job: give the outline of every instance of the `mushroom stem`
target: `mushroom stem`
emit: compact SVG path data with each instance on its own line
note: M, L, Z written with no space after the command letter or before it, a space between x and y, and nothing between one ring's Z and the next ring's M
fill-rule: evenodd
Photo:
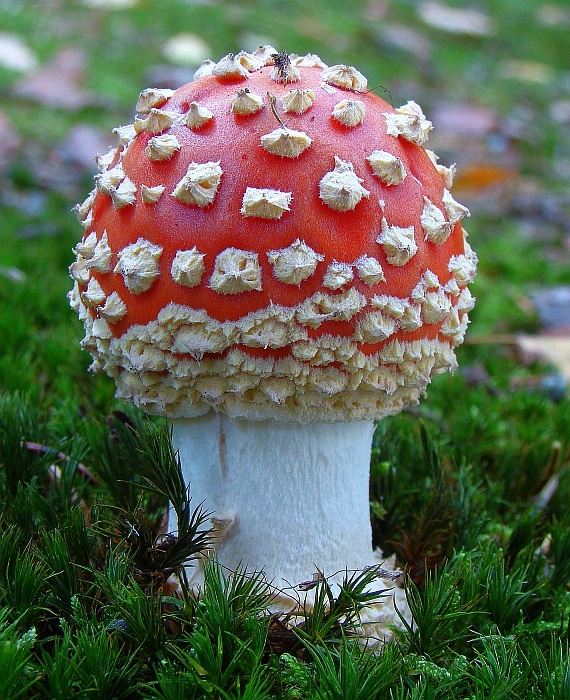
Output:
M220 534L215 546L221 563L231 571L244 564L249 571L263 571L277 588L288 588L311 579L317 569L327 576L350 569L362 569L378 562L373 555L369 506L369 468L374 421L358 421L346 423L284 423L271 420L253 421L232 418L210 412L205 417L172 420L174 446L179 452L185 479L190 485L192 500L214 514L213 520Z

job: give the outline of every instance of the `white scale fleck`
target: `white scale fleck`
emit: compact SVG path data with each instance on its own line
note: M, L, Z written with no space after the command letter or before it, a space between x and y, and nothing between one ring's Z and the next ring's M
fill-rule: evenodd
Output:
M193 80L197 80L212 75L216 63L210 59L205 59L194 73L193 76Z
M426 292L430 289L439 289L440 283L438 276L430 270L426 270L422 277L411 293L411 298L415 301L421 301L424 299Z
M303 56L291 56L291 61L294 66L316 68L326 69L328 66L322 61L320 57L316 54L309 53Z
M112 252L108 242L108 235L106 230L105 230L93 250L93 252L85 262L85 266L89 269L102 273L110 272L111 267L111 262Z
M465 242L465 253L457 256L452 256L449 262L448 269L454 276L458 285L462 287L473 282L476 274L478 260L476 255L469 245Z
M149 289L160 273L159 262L163 251L162 247L152 243L140 237L136 242L125 247L118 254L119 261L113 271L122 274L125 284L132 294L139 294Z
M467 314L463 314L461 318L459 317L458 308L453 307L440 328L440 333L445 336L449 337L454 346L460 345L463 341L469 322Z
M102 318L95 318L93 321L92 330L92 334L94 338L98 341L109 341L113 336L113 335L106 321Z
M249 72L238 57L232 53L230 53L224 57L213 67L212 74L223 79L226 78L243 78L249 76Z
M356 260L355 265L359 278L369 286L385 281L385 278L382 267L379 261L375 258L367 255L364 255Z
M254 72L262 68L265 64L265 60L258 55L241 50L236 56L237 59L242 65L245 68L250 72Z
M92 210L91 210L95 197L97 190L93 189L89 194L85 200L81 203L76 204L73 210L75 213L79 223L85 228L87 228L91 225L91 221L86 225L87 220L92 217Z
M190 164L185 175L176 186L171 196L183 203L203 207L207 206L213 202L217 192L223 172L222 170L219 162L196 163Z
M176 152L180 150L181 146L177 138L172 134L165 134L156 136L150 138L145 149L145 153L150 160L156 161L169 160Z
M194 317L188 321L188 325L183 325L175 332L173 332L174 341L170 349L173 353L189 354L198 360L202 358L205 353L218 353L223 351L230 343L224 331L223 325L213 319L209 319L206 313L197 311Z
M408 100L407 104L397 109L395 114L389 113L385 113L387 133L396 137L401 136L405 139L418 145L422 145L427 140L429 131L433 128L432 122L428 121L417 103Z
M97 189L104 194L110 195L111 190L118 187L125 177L125 175L121 162L114 167L95 176L95 181Z
M376 241L381 245L385 252L389 263L398 266L403 266L417 253L418 247L415 241L414 230L413 226L405 227L389 226L385 218L382 218L382 230Z
M464 313L473 310L475 303L475 299L472 295L469 289L466 286L461 292L459 296L457 303L457 311Z
M445 217L441 209L431 202L428 198L424 196L424 207L420 219L423 230L425 235L425 239L435 244L443 244L447 239L451 233L453 225L450 221L446 221Z
M363 123L366 111L364 103L361 100L343 99L333 107L332 116L335 120L347 127L355 127Z
M89 270L86 265L85 259L80 255L78 255L76 260L69 267L69 273L72 279L78 283L83 285L88 283L90 277Z
M354 338L358 341L368 343L377 343L385 340L395 333L398 327L397 321L392 317L380 311L373 311L365 314L358 322L355 329Z
M469 209L456 201L452 196L449 190L445 189L443 196L442 201L447 213L450 222L454 224L466 216L470 216Z
M308 362L312 365L326 365L335 362L339 362L343 364L353 363L354 359L360 354L356 343L351 338L322 335L316 343L314 339L303 340L293 343L291 350L292 356L297 359ZM360 364L357 359L356 366Z
M398 320L399 326L406 331L413 331L422 326L421 313L421 307L410 303L408 299L404 299L387 295L378 295L371 298L370 305L374 308L380 308L385 314Z
M375 295L370 301L370 305L375 308L385 311L388 315L398 319L404 316L406 308L410 303L405 299L388 295Z
M421 311L421 307L412 304L408 304L405 309L404 314L399 320L400 327L405 331L411 332L416 330L422 326Z
M355 173L352 163L342 160L337 156L335 156L335 166L334 170L329 172L324 175L319 184L319 195L321 200L334 210L343 211L353 210L363 197L366 198L371 193L362 186L363 179L358 177Z
M74 247L73 252L77 255L81 255L84 259L88 259L92 257L94 253L97 242L97 235L95 231L92 231L80 242Z
M281 377L267 378L261 387L260 385L260 390L269 397L272 402L279 405L284 403L289 396L293 396L296 392L295 384L289 379Z
M109 191L115 210L119 210L126 206L129 206L134 204L136 197L136 193L137 189L135 184L126 176L124 178L117 187L110 187Z
M272 266L275 277L286 284L298 285L303 281L309 278L315 271L318 263L324 259L323 256L318 254L303 241L298 239L285 249L269 251L267 255L269 261Z
M319 86L323 91L330 95L335 95L338 91L332 86L325 82L321 82Z
M222 294L236 294L247 291L261 291L261 271L256 253L233 248L228 248L217 255L212 275L210 279L210 287L215 291Z
M335 295L331 295L321 292L317 292L297 307L296 315L299 323L314 328L319 328L325 321L348 321L366 306L366 298L353 288L351 288L345 292Z
M126 125L117 127L112 130L117 137L121 146L128 147L135 138L137 134L133 123Z
M271 189L263 189L247 187L242 200L241 214L246 217L256 217L270 219L280 219L284 212L289 211L292 198L292 193Z
M452 164L452 165L448 167L438 164L439 157L436 153L429 149L425 149L425 151L428 156L438 172L444 180L445 186L447 189L451 189L456 172L456 164Z
M253 93L247 88L236 91L235 95L230 99L230 109L232 113L241 116L248 116L256 113L263 109L264 105L263 99L260 95Z
M334 261L328 266L323 279L323 286L332 290L337 290L350 283L353 279L354 275L353 270L351 265L343 262Z
M197 102L195 100L189 104L188 111L185 116L183 123L191 129L198 130L207 123L214 117L213 113L208 109Z
M175 282L186 287L196 287L200 282L205 269L204 259L205 254L199 252L195 246L189 250L181 250L177 252L171 266L171 274Z
M277 49L271 45L267 44L258 47L253 53L254 57L261 61L264 66L273 65L273 56L278 53Z
M441 287L438 291L431 292L427 292L422 302L422 313L425 324L433 324L442 321L447 315L451 307L451 303Z
M137 133L144 132L155 134L162 133L168 129L177 121L180 116L177 112L162 110L154 108L151 108L148 115L143 119L139 118L135 119L134 127Z
M345 389L348 382L348 379L344 373L333 367L327 367L325 368L316 368L309 374L308 383L316 388L320 393L330 397L337 395Z
M174 93L174 91L170 89L148 88L140 93L136 106L136 111L141 114L148 114L152 108L156 108L162 106Z
M404 166L400 158L384 150L375 150L366 158L372 168L373 174L380 179L387 185L397 185L403 182L407 174Z
M85 291L80 294L81 300L86 307L93 308L102 304L105 298L105 294L99 283L95 278L91 278Z
M272 306L267 309L253 312L236 322L235 326L240 332L239 342L249 347L268 348L278 348L285 347L298 340L305 339L308 334L295 324L294 309L276 306Z
M288 64L279 67L275 66L270 73L270 77L273 81L285 84L288 83L297 82L301 80L301 74L296 66L289 62Z
M446 293L452 296L460 296L461 290L458 285L456 280L452 277L445 285L443 288Z
M117 292L113 291L106 299L104 305L97 309L100 316L108 322L111 323L115 323L122 319L127 314L127 308Z
M108 170L112 163L115 159L119 150L117 147L111 147L106 154L96 154L95 159L97 166L98 172L102 173L107 170Z
M260 139L262 147L271 154L289 158L297 158L312 144L312 140L306 133L288 129L278 128L268 134L263 135Z
M314 103L315 97L314 91L309 88L303 90L299 89L290 90L281 97L282 106L285 113L291 113L302 114L308 110Z
M165 186L159 185L152 187L148 186L143 184L140 185L141 197L144 204L155 204L161 197L165 190Z
M343 65L335 65L323 70L321 74L321 78L325 83L357 92L364 92L367 87L367 80L363 74L351 66Z

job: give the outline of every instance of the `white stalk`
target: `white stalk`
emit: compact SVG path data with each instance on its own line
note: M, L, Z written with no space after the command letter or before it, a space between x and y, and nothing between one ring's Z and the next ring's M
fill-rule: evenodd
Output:
M327 576L346 569L361 569L374 563L369 508L369 466L374 425L372 421L358 421L347 423L301 423L236 419L210 412L201 418L173 420L173 447L179 451L185 481L189 484L193 502L212 512L220 531L220 538L215 545L220 563L232 570L243 564L249 571L263 571L278 589L289 587L311 579L317 569Z
M174 448L179 451L185 482L189 483L193 504L213 513L212 521L218 534L214 547L221 565L231 572L241 566L250 572L261 571L280 593L277 598L277 610L294 609L298 603L311 605L312 591L300 592L296 587L320 571L334 583L340 583L347 571L360 570L372 565L380 565L387 570L394 570L394 560L384 562L379 551L373 551L369 507L369 470L374 423L370 420L344 423L301 423L237 419L210 412L203 417L172 420ZM391 636L388 625L401 625L393 603L410 619L403 589L386 580L379 580L374 589L391 589L391 594L362 612L363 635L384 641ZM193 587L202 583L200 567L189 567L188 574Z

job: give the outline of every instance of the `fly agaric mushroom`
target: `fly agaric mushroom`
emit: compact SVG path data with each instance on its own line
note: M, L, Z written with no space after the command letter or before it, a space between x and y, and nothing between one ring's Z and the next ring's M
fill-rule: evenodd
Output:
M174 91L151 89L140 94L134 125L117 129L121 144L100 158L95 190L75 210L86 231L70 270L76 284L70 298L86 329L83 347L93 355L92 371L105 370L116 382L118 395L151 414L167 415L193 497L216 515L218 557L225 567L263 570L278 588L300 584L319 571L328 574L380 563L371 545L368 481L374 421L418 402L432 376L457 367L453 348L462 342L473 302L467 285L475 278L476 260L460 221L469 212L450 195L453 168L444 168L423 145L432 126L414 101L395 109L366 88L366 78L349 65L326 66L317 56L294 57L265 46L254 53L230 54L217 63L206 61L194 81ZM396 619L390 598L373 613L380 626Z

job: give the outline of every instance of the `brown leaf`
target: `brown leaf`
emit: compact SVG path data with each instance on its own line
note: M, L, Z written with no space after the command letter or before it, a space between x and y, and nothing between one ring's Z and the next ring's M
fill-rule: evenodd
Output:
M84 90L81 86L84 81L86 57L84 52L78 48L64 48L55 54L51 61L38 70L28 75L15 85L14 92L19 97L35 101L47 106L73 111L89 106L102 104L102 99L93 93Z
M404 24L398 23L382 23L379 29L378 36L380 43L384 44L390 47L404 51L421 60L426 60L430 58L432 47L432 43L429 39L416 29Z
M532 304L538 315L539 322L546 333L560 335L565 335L567 330L570 331L570 286L564 285L559 285L551 287L535 289L531 294Z
M20 144L20 139L13 130L9 120L5 113L0 110L0 173L7 168Z
M76 125L71 128L61 148L61 152L63 159L79 166L83 169L95 173L97 169L94 154L98 153L103 154L113 145L115 145L115 139L105 130L99 129L91 125L82 123Z
M551 82L554 76L554 69L549 65L541 62L522 60L503 60L499 66L499 73L500 77L511 80L516 80L522 82L542 84L547 84Z
M570 329L567 333L560 335L543 335L533 336L521 334L517 336L517 348L524 362L531 363L537 361L550 363L555 366L566 379L570 383Z
M490 36L494 31L492 23L489 17L480 11L473 9L463 9L450 7L441 3L435 2L422 2L418 10L419 14L424 23L430 26L449 33L476 36Z
M500 122L500 117L496 111L488 107L466 102L459 102L437 101L430 113L430 118L433 122L435 130L451 134L469 137L468 139L483 138L498 130Z
M37 65L37 60L35 56L32 52L18 35L6 32L0 32L0 66L12 71L26 72L34 69Z

